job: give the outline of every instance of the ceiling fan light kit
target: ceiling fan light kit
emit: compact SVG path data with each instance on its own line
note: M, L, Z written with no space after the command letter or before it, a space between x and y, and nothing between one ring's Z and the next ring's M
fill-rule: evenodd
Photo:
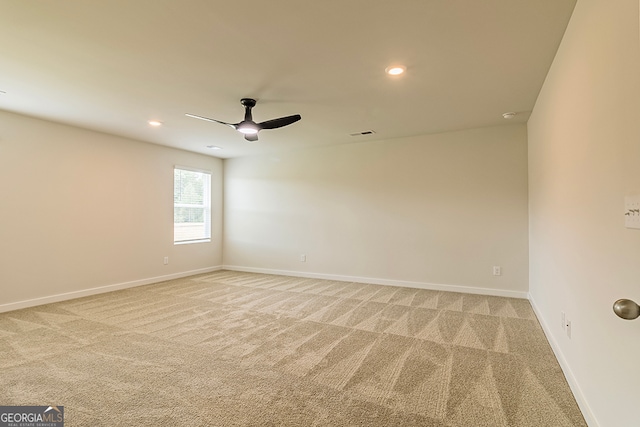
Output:
M251 126L251 123L247 123L243 124L240 124L237 129L240 132L244 134L257 134L259 130L253 126Z
M258 140L258 132L265 129L274 129L286 126L300 120L301 116L298 114L269 120L259 123L253 121L251 109L256 105L256 100L251 98L242 98L240 102L245 108L245 115L243 121L234 124L221 121L214 119L187 113L186 116L199 119L218 123L229 126L244 134L245 141L254 142Z

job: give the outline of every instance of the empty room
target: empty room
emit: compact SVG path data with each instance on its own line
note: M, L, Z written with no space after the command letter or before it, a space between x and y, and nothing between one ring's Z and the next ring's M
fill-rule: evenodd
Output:
M631 427L640 425L635 407L640 399L640 1L636 0L435 0L363 1L155 1L0 0L0 426L157 426L408 426Z

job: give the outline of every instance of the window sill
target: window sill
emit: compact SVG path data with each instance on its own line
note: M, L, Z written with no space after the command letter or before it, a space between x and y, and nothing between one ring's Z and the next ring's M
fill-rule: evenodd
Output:
M174 245L183 245L188 244L203 243L207 243L211 242L211 239L199 239L201 240L196 240L182 241L174 242Z

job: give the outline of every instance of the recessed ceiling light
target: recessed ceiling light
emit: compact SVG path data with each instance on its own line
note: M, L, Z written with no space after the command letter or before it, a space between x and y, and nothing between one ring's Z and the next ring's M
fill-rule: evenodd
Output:
M516 112L507 112L503 114L503 118L506 119L510 119L514 118L517 114Z
M394 76L403 74L406 70L406 67L402 65L391 65L385 69L385 72L390 75Z
M222 148L218 146L210 145L209 145L205 147L213 150L221 150Z
M150 120L149 122L148 120L148 124L152 126L157 127L162 125L162 122L154 120Z

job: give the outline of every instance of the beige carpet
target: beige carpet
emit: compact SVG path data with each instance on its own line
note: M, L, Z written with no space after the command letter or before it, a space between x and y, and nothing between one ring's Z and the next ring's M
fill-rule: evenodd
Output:
M162 283L0 314L0 405L64 405L66 426L532 426L586 426L545 336L526 300L258 274L221 271Z

